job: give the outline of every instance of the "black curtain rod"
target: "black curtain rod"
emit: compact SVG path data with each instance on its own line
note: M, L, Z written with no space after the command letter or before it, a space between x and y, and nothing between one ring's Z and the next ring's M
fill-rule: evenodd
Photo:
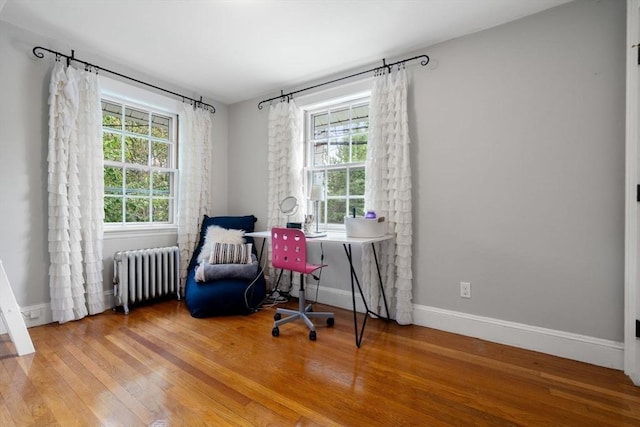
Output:
M215 107L202 101L202 97L198 100L192 98L154 85L122 74L87 62L76 58L74 50L71 50L71 56L63 54L59 52L42 47L38 46L33 48L33 53L36 57L41 59L44 58L44 53L38 51L41 50L54 54L58 58L62 57L66 58L67 66L73 61L83 64L85 68L89 67L93 68L97 71L103 71L150 87L173 95L182 98L183 102L186 100L191 101L193 106L208 109L211 113L215 113Z
M360 72L354 74L318 84L309 87L284 94L282 90L280 95L262 101L258 103L258 109L263 109L262 104L268 102L280 99L281 100L291 100L293 95L305 91L354 77L368 73L375 72L385 69L387 69L390 73L393 66L403 64L407 62L423 58L420 62L422 66L426 66L429 62L429 57L426 55L420 55L415 57L404 59L387 65L385 58L382 59L383 65L372 69Z

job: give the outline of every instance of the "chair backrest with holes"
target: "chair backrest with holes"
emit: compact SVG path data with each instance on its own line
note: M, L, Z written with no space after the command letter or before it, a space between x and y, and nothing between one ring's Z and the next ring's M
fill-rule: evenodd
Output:
M306 238L302 230L290 228L273 228L271 231L272 257L272 263L273 267L298 272L305 273L307 265L306 254Z

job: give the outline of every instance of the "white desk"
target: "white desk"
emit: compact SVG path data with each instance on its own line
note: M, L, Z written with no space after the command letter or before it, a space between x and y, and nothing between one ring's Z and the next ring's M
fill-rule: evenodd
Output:
M352 296L355 336L356 346L360 347L367 319L370 314L389 321L389 311L374 243L393 239L394 235L387 235L379 237L367 238L347 237L346 233L328 232L326 236L310 238L307 238L307 243L311 244L324 242L331 243L341 243L349 262ZM386 312L386 316L383 316L371 310L369 307L363 291L356 271L353 264L352 245L363 246L367 244L371 244L377 269L379 286L382 294ZM364 319L360 331L358 328L355 294L355 288L356 284L365 307ZM244 234L245 236L263 239L260 256L261 257L264 250L265 241L271 237L271 231L259 231Z

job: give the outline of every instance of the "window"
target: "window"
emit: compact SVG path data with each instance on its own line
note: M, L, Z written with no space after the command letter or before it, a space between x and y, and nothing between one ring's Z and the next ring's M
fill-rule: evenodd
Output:
M325 201L321 202L319 221L327 226L344 224L344 216L352 213L354 209L358 215L364 215L365 169L369 123L369 97L356 99L333 104L320 109L308 110L306 116L306 136L307 180L309 187L313 184L322 184L325 190Z
M104 200L105 224L125 226L159 224L174 224L174 214L176 195L177 161L177 134L176 130L177 116L117 100L102 98L104 173Z

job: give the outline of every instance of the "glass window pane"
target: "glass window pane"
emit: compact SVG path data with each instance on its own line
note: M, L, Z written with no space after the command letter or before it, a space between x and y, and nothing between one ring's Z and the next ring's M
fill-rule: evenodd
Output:
M349 161L349 139L347 135L346 137L334 138L330 139L329 146L328 164L332 164L332 165L348 163Z
M125 130L129 132L144 135L149 135L149 116L148 112L136 109L130 107L126 107L125 112Z
M159 142L153 142L153 149L151 163L152 166L165 167L169 167L169 146L167 143Z
M145 198L126 198L126 222L149 222L149 199Z
M346 196L346 170L332 170L327 172L327 194L329 197L334 196Z
M152 221L157 222L169 222L169 210L170 204L168 199L153 199L153 216Z
M349 162L349 148L348 137L344 137L342 138L334 138L330 139L329 144L327 160L328 160L327 164L333 165L337 165L342 164Z
M142 195L146 196L149 195L150 185L150 176L149 172L132 169L126 169L126 186L125 193L128 195Z
M116 167L112 167L104 166L104 193L112 195L121 195L123 191L123 172L122 168Z
M325 139L328 135L328 130L327 126L321 126L323 127L318 127L314 128L313 135L313 139Z
M127 136L126 138L125 153L125 162L130 163L144 165L148 165L149 159L148 160L149 148L149 140L145 139Z
M320 142L315 142L312 155L313 156L312 163L313 166L321 166L327 164L328 152L328 145L327 141L322 141Z
M342 136L349 133L350 113L349 108L343 108L343 109L331 111L330 113L329 134L330 137L337 137Z
M328 113L321 113L313 116L313 121L314 127L326 126L328 123Z
M103 154L104 160L113 161L118 161L118 162L122 160L122 148L121 135L115 133L107 132L103 132Z
M325 113L312 116L313 126L313 130L312 134L314 139L319 139L328 137L327 136L328 113Z
M154 137L164 139L169 139L169 133L171 118L164 116L157 115L153 114L152 117L152 122L151 135Z
M122 106L118 104L113 103L106 101L101 101L103 118L102 126L105 128L122 129Z
M313 172L311 185L312 184L324 185L325 181L325 177L324 172L320 171Z
M362 162L366 161L367 146L368 138L368 134L358 134L352 136L352 162Z
M123 205L121 197L104 197L104 213L105 217L104 222L109 223L122 223L122 207Z
M346 210L346 199L329 199L327 202L327 223L332 224L344 224L344 218Z
M355 168L350 170L349 177L349 192L351 196L356 195L360 195L364 196L365 188L365 172L364 168Z
M153 175L153 181L152 196L163 196L167 197L170 196L170 182L171 174L168 172L154 172Z
M355 133L368 131L369 118L368 116L369 112L369 108L368 104L364 105L358 106L352 109L351 131Z
M331 165L340 164L339 159L338 147L335 143L335 140L329 142L329 144L327 152L327 164L333 164Z

